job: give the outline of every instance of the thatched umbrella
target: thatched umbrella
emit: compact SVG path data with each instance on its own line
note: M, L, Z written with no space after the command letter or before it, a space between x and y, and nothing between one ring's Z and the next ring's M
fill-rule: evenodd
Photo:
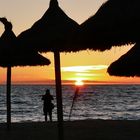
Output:
M140 43L136 43L136 45L134 45L134 47L129 50L126 54L122 55L119 59L114 62L109 66L107 71L110 75L119 76L124 76L129 77L140 76L140 60L139 62L140 58Z
M12 24L9 22L8 22L6 18L0 18L0 21L4 24L5 30L0 39L0 66L5 67L7 67L7 125L8 129L10 128L11 120L11 67L16 66L30 66L45 65L49 65L50 63L50 61L46 58L45 58L36 52L30 51L32 50L24 49L23 47L15 46L17 45L16 42L17 42L16 37L13 31L12 30Z
M127 44L135 43L135 42L139 41L140 31L140 17L139 12L140 14L140 9L139 4L140 6L140 1L138 0L109 0L103 4L96 13L84 22L81 25L81 30L79 36L79 40L80 45L86 45L90 48L94 50L98 50L103 51L109 49L113 46L119 46Z
M51 0L50 3L50 5L48 9L42 17L41 19L34 23L34 25L29 29L23 32L18 36L19 42L20 42L27 46L33 46L37 51L44 52L50 52L48 51L54 52L55 68L56 91L57 105L58 125L59 130L61 131L59 134L63 133L61 130L63 129L63 116L62 97L61 81L60 62L60 52L68 52L77 51L80 49L75 49L75 48L69 45L69 47L66 47L66 40L68 40L70 36L71 36L77 32L79 28L79 25L73 20L67 16L59 6L57 0ZM59 135L60 139L64 139L60 136Z
M67 42L66 41L72 39L68 37L70 37L77 32L79 28L79 24L77 23L66 15L61 8L60 8L57 0L50 0L50 4L49 7L42 17L36 22L35 22L31 28L27 30L22 32L18 37L19 42L20 42L26 46L28 46L32 47L38 51L38 50L41 52L57 52L55 51L62 52L68 52L79 51L79 48L76 48L72 46L67 47L65 46Z

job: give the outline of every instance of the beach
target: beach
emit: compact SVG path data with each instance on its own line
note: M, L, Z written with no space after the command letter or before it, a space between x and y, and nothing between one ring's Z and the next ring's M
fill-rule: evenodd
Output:
M64 124L64 139L67 140L139 140L140 138L140 121L138 120L81 120L79 121L65 121ZM0 139L3 140L57 140L58 136L57 122L46 122L48 123L42 122L25 122L21 123L12 123L11 130L8 131L6 128L6 124L1 122L0 127Z

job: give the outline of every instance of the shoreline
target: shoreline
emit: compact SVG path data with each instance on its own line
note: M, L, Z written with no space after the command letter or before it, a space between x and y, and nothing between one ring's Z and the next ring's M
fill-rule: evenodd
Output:
M81 120L77 121L64 121L64 140L139 140L140 138L140 120ZM57 126L57 122L46 122L48 123L42 122L23 122L21 123L12 123L10 131L7 131L5 123L1 123L0 126L0 139L3 140L47 140L45 139L52 140L57 140L58 132Z

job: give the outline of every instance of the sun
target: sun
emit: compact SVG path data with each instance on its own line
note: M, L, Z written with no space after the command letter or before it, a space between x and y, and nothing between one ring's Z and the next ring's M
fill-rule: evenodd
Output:
M80 86L84 85L84 83L81 79L77 79L75 83L76 86Z

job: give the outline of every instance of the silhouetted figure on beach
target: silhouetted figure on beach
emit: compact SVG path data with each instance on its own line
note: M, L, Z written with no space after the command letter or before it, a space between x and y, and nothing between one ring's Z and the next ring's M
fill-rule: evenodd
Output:
M54 104L52 103L53 97L50 93L50 91L51 90L47 89L45 95L42 95L42 99L44 103L43 104L43 111L45 116L45 120L47 123L47 117L49 114L49 118L51 122L52 120L52 111L54 107Z

